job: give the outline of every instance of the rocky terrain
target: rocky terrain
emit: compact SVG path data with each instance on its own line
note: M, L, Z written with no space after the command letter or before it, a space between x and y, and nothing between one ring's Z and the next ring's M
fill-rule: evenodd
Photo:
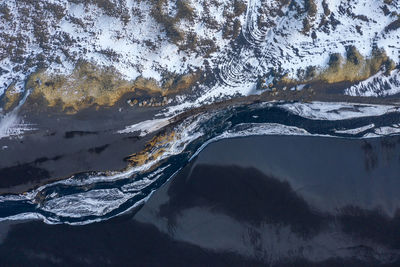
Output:
M46 1L16 0L0 3L0 78L3 113L14 107L28 89L32 90L30 98L43 98L49 107L59 105L67 112L74 112L93 105L110 106L127 93L132 93L133 97L143 91L154 93L162 98L167 95L175 95L167 102L178 104L195 102L199 104L233 96L255 94L257 90L302 89L306 84L347 82L347 87L339 92L351 95L380 96L397 94L399 90L399 29L400 25L399 12L400 3L396 0L354 0L350 1L300 0L261 0L209 1L193 0L189 1L149 0L134 1L122 0L58 0ZM152 101L163 107L167 101Z

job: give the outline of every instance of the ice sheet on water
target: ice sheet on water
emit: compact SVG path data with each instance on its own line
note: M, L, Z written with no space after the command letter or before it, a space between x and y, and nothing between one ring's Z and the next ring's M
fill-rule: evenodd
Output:
M134 196L134 194L128 194L122 192L116 188L108 189L93 190L82 193L72 194L46 201L41 206L41 208L58 216L76 218L90 216L101 216L114 210L130 198Z

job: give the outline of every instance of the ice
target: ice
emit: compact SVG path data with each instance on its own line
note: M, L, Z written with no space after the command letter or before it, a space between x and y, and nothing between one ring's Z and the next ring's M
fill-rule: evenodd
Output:
M47 201L41 205L43 210L50 212L58 216L76 218L90 216L102 216L114 210L129 199L135 195L132 194L123 193L116 188L110 189L92 190L87 192L64 196Z
M391 105L365 105L361 104L341 103L317 102L305 103L297 102L295 103L287 103L279 105L278 106L292 113L309 119L318 120L340 120L364 117L373 116L378 116L389 113L394 112L400 112L400 107Z
M374 124L370 124L368 125L352 129L342 130L337 130L334 132L338 133L343 134L348 134L355 135L366 131L370 129L372 129L376 126Z
M128 126L123 130L118 131L118 133L123 134L138 132L140 132L140 136L144 136L148 134L156 131L164 127L169 124L172 117L168 117L166 118L148 120L129 126Z
M279 66L282 74L287 74L289 78L298 78L298 70L313 66L320 70L324 70L332 53L345 54L347 46L354 45L364 57L370 57L373 47L383 48L391 59L399 64L399 30L385 31L386 26L395 20L396 16L384 15L381 1L360 0L349 2L336 0L327 2L331 13L340 23L334 27L328 23L327 27L319 27L324 17L321 0L316 1L318 11L312 24L317 37L313 39L310 34L302 33L302 21L306 14L297 14L293 9L285 7L281 10L284 16L268 15L269 26L260 27L258 21L264 15L259 13L260 8L272 9L277 7L279 1L246 0L247 11L237 18L241 23L243 36L249 44L238 46L234 52L230 40L223 38L222 29L226 19L225 13L234 11L231 1L219 0L212 2L201 0L190 1L195 13L193 23L183 19L178 25L181 31L196 33L198 39L209 39L213 41L217 51L212 53L206 58L188 50L183 50L169 40L162 25L156 22L151 15L151 6L145 1L123 1L130 12L134 9L139 10L142 17L130 14L131 20L125 24L118 17L111 17L95 5L74 4L64 0L55 0L50 2L59 4L66 8L66 16L58 22L50 15L46 18L50 24L49 30L50 38L66 34L76 43L65 47L52 42L51 55L60 57L61 63L51 62L47 72L52 73L69 74L74 68L76 59L67 58L62 51L74 54L79 58L101 66L114 66L127 80L133 80L140 76L160 81L164 73L184 74L198 68L204 70L206 60L211 69L218 69L222 81L209 88L197 88L199 97L196 101L188 104L195 106L241 95L248 95L260 93L255 88L257 76L266 74L270 69ZM15 19L12 26L5 22L0 23L0 28L12 36L18 33L26 37L26 49L24 57L37 55L44 52L35 39L32 27L26 27L21 23L22 18L18 8L21 4L16 0L11 0L6 3ZM24 90L23 83L30 73L36 71L35 66L29 70L14 71L17 64L6 58L0 61L0 67L7 71L0 74L0 96L13 81L23 85L17 90ZM385 90L376 82L372 87L369 80L358 86L347 89L346 94L372 96L391 95L399 93L399 86L394 86L389 90ZM168 1L165 7L166 11L172 15L176 13L175 1ZM115 53L119 59L110 59L101 52L108 49ZM209 18L215 21L218 27L210 27L204 22L204 18ZM398 3L387 6L391 12L397 11ZM83 23L84 27L73 22L70 18L77 19ZM388 79L381 75L379 77L384 84ZM299 5L303 7L303 1L297 1ZM154 48L145 44L154 43ZM349 12L341 12L344 7Z

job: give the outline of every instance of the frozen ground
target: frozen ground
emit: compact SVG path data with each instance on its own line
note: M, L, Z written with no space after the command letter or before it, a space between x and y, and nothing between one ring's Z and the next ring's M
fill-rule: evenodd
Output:
M228 96L253 94L258 75L266 75L272 67L291 78L295 78L310 65L324 70L332 53L345 55L346 47L353 44L364 57L369 57L374 47L384 49L390 58L399 64L399 29L391 26L397 19L396 13L399 9L399 2L394 0L386 4L379 0L329 1L315 0L316 11L310 13L302 0L295 0L289 5L282 5L280 1L250 0L236 1L244 7L239 13L231 1L221 0L214 1L194 0L186 2L192 9L191 16L184 16L175 22L174 27L183 33L183 40L173 41L168 36L167 27L155 19L151 2L127 0L119 1L107 0L102 3L111 3L112 9L103 6L95 1L82 2L65 0L39 1L34 2L10 0L1 4L2 10L0 51L0 95L13 83L19 91L24 90L24 81L31 72L44 68L49 73L69 74L78 61L85 60L100 66L113 66L127 79L132 80L140 76L161 81L166 73L183 74L207 66L218 69L220 82L211 88L198 87L199 101L211 101ZM378 75L346 91L349 95L363 95L378 96L399 93L398 70L389 78ZM163 17L178 18L178 1L168 1L158 10ZM310 28L307 32L303 28L303 19L310 21ZM227 33L233 24L238 25L234 34ZM242 35L246 41L238 42Z

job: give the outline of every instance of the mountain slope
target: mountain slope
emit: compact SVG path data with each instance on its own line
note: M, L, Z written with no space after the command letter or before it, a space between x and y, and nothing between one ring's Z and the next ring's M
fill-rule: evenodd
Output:
M256 93L255 89L292 87L315 82L332 83L348 81L352 86L345 90L345 94L375 96L399 93L399 71L391 71L399 65L400 31L400 1L376 0L337 0L333 1L319 0L236 0L192 1L148 0L135 1L127 0L54 0L50 1L10 0L0 4L0 95L7 90L13 95L26 90L26 82L32 73L36 79L28 82L28 86L45 97L51 105L53 99L69 100L61 95L77 94L76 100L72 106L76 109L80 102L102 104L91 100L103 97L104 90L108 98L120 98L123 93L136 92L134 83L139 77L148 84L142 90L164 90L181 81L182 76L202 73L203 77L211 74L214 78L211 83L198 81L198 77L170 91L175 95L191 87L191 93L176 99L175 103L182 103L184 99L200 103L238 94L245 95ZM100 85L95 85L97 92L86 92L87 85L77 89L59 81L78 79L89 82L96 78L81 72L81 64L86 64L97 73L107 73L111 78L132 84L128 90L107 81L100 80ZM121 92L110 96L109 91ZM106 101L106 105L113 105L113 101Z

